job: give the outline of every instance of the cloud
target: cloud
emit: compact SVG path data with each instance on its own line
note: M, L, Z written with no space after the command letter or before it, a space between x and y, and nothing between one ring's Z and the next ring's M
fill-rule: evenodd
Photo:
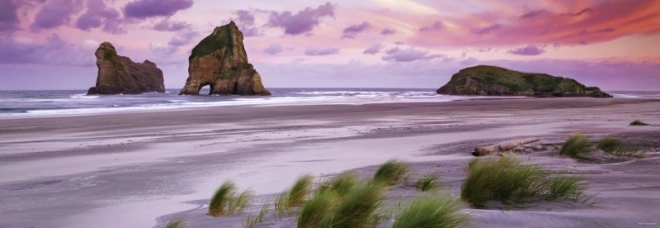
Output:
M543 10L534 10L520 16L520 19L527 19L534 18L544 13L547 13L547 11Z
M363 32L371 28L373 26L367 22L365 21L359 24L353 25L352 25L343 29L342 35L341 39L346 38L354 39L358 34Z
M386 61L403 62L412 62L420 60L424 60L433 59L437 58L444 57L443 55L435 54L430 54L426 51L417 50L413 48L407 49L400 49L399 47L395 47L386 51L386 55L381 58Z
M43 29L52 29L66 24L70 22L72 16L82 10L82 0L52 0L47 2L43 5L41 9L36 15L33 22L30 27L33 32L37 32Z
M167 45L159 43L150 43L149 47L152 52L156 54L163 55L167 55L175 53L179 50L179 47L187 45L193 43L196 37L200 35L199 33L190 29L186 29L176 32L171 39L167 44Z
M123 10L124 14L127 18L132 18L145 19L151 17L156 17L161 16L168 17L173 15L179 11L184 10L190 8L193 4L193 0L136 0L126 4Z
M422 32L428 32L433 31L440 30L444 27L442 22L440 21L435 21L432 25L426 26L419 28L419 31Z
M387 28L386 28L382 30L380 34L385 36L395 34L396 32L396 30Z
M250 12L246 10L239 10L234 13L237 15L237 18L230 19L234 21L235 21L237 25L242 32L245 37L261 36L263 34L259 30L255 25L255 19L254 15Z
M367 54L372 55L376 54L380 52L384 46L382 44L378 43L376 43L371 46L363 51L363 54Z
M484 46L500 47L523 46L530 43L539 44L554 44L564 46L601 43L628 36L657 36L660 32L660 1L646 0L637 1L590 1L575 3L571 1L561 2L554 2L551 7L529 11L499 11L495 8L488 9L475 13L470 13L456 17L439 17L446 24L456 25L451 27L445 26L442 32L442 36L435 36L431 37L424 34L416 34L408 39L408 43L424 47L441 46L465 47ZM575 12L566 12L566 9L582 9ZM475 25L482 25L485 27L475 27ZM482 24L496 22L496 24ZM406 18L397 18L403 20Z
M584 14L594 13L594 10L590 8L585 8L578 12L574 13L563 13L559 15L561 16L580 16Z
M19 22L17 14L18 6L15 1L9 0L0 0L0 32L7 31L13 31L18 29L18 24Z
M472 33L478 35L483 35L488 34L494 31L498 30L502 28L502 25L496 23L489 26L482 28L475 28L471 30Z
M185 29L190 29L191 27L192 26L188 23L183 21L175 21L173 22L166 19L164 19L159 22L153 26L153 29L159 31L179 31Z
M535 45L529 45L527 46L514 49L508 51L508 53L516 55L520 55L531 56L539 55L545 52L546 51L542 49Z
M305 55L310 56L316 56L331 55L339 53L339 48L330 47L328 48L324 48L310 47L305 50Z
M482 48L478 49L478 52L490 52L492 49L492 47L488 47L490 48Z
M320 24L320 19L324 17L334 17L334 6L329 2L316 8L312 8L308 7L294 14L289 11L280 12L271 12L268 21L267 26L277 28L283 28L285 33L291 35L296 35L308 33L312 31L314 27Z
M0 65L5 64L37 64L52 65L75 66L94 66L95 62L94 52L89 52L88 42L78 45L66 41L62 39L56 34L52 34L47 37L45 42L41 43L25 42L17 42L13 39L8 37L0 37Z
M114 33L123 33L125 30L120 26L121 22L119 20L120 15L118 10L112 8L108 8L105 4L103 0L87 0L87 9L84 14L79 17L76 21L76 25L75 26L79 29L86 31L103 26L105 32Z
M280 44L274 43L270 45L263 49L264 53L266 53L272 55L276 55L282 52L284 49Z

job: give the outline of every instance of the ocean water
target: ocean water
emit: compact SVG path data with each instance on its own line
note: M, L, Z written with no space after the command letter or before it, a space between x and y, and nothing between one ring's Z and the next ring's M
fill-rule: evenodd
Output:
M0 118L13 118L43 116L78 115L118 112L147 111L201 107L208 107L260 105L304 105L327 104L360 104L394 102L441 102L464 99L470 99L474 97L439 95L435 93L434 89L385 89L327 88L323 89L315 88L274 88L270 90L274 96L265 97L257 96L210 96L206 95L194 96L178 96L179 89L170 89L165 93L149 93L138 95L96 95L88 96L84 90L30 91L0 91ZM660 99L660 92L638 92L622 91L612 93L615 97L624 98L653 98ZM200 94L208 94L208 89L200 91Z

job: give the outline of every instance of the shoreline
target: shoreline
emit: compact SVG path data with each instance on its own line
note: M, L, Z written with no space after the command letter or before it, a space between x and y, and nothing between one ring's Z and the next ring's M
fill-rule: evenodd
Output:
M595 137L632 131L651 136L659 131L660 100L573 98L529 98L509 100L466 100L450 102L414 103L391 103L356 105L321 105L209 108L148 113L131 113L68 117L49 117L12 120L0 119L0 171L4 174L0 182L0 204L7 205L0 213L0 227L51 226L59 227L108 226L140 227L161 225L170 217L189 213L203 225L208 223L231 225L247 214L225 219L208 219L198 212L204 210L204 202L224 180L233 179L240 188L251 188L257 195L269 195L285 189L295 178L307 172L317 175L332 175L346 170L373 171L373 167L391 158L403 158L418 168L422 164L460 166L473 157L467 152L476 145L483 145L510 138L536 136L556 140L578 130ZM448 180L453 195L460 177L458 169ZM627 127L633 119L642 119L653 125L646 127ZM543 157L538 161L559 166L565 163L554 163ZM50 205L42 204L49 199L58 199ZM111 214L127 220L118 222ZM269 200L261 196L259 202ZM278 227L277 223L266 227Z

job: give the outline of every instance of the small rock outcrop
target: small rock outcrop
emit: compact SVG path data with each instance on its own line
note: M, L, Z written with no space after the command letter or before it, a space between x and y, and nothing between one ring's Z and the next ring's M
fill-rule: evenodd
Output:
M448 83L437 90L437 94L456 95L470 95L493 96L503 95L514 96L560 97L587 97L608 98L612 96L602 91L597 87L587 87L573 79L569 78L558 77L546 74L520 72L494 66L486 66L482 65L463 69L454 74Z
M193 49L189 59L189 66L188 70L189 76L184 87L180 92L180 95L198 95L202 87L206 86L210 86L210 94L227 95L262 95L266 96L271 94L263 85L259 74L248 61L247 54L244 47L243 40L243 34L232 20L229 24L215 28L212 34L206 37L198 44Z
M98 73L96 85L88 90L88 95L97 94L105 95L118 94L139 94L147 92L165 92L163 73L153 62L146 60L142 63L136 63L127 57L118 55L114 46L110 43L104 41L100 46L95 53L97 59L96 63L98 68Z

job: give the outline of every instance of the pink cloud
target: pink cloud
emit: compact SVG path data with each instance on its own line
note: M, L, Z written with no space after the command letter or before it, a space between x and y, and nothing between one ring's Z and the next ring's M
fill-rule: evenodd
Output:
M372 26L366 21L359 24L349 26L349 27L344 28L344 30L342 32L342 38L347 38L354 39L358 34L363 32L371 28Z
M371 46L363 51L363 54L374 55L380 52L384 46L382 44L378 43L376 43Z
M313 8L308 7L294 14L290 11L278 12L271 12L268 23L268 26L273 27L284 28L285 34L294 35L304 34L311 32L314 27L320 24L322 17L334 17L335 13L335 7L329 3Z
M71 20L73 15L79 12L83 9L82 6L82 0L53 0L45 3L35 17L34 21L30 27L35 33L43 29L53 29L66 24Z
M190 8L193 4L193 0L136 0L138 1L133 1L126 4L123 10L125 16L129 18L136 18L143 19L151 17L156 17L161 16L168 17L173 15L179 11L184 10Z
M444 27L441 21L435 21L434 23L428 26L426 26L419 28L419 31L422 32L426 32L440 30Z
M380 34L385 36L395 34L396 32L396 30L388 28L386 28L382 30Z
M655 35L660 31L660 1L648 0L641 0L637 1L605 1L589 3L574 1L567 2L551 1L552 7L525 11L500 11L494 8L482 12L450 17L440 18L444 22L455 25L454 27L438 31L437 36L431 37L420 34L411 38L411 42L417 45L428 46L442 45L461 46L504 46L521 45L527 43L569 45L593 44L610 41L621 37L633 35ZM426 23L432 23L437 20L437 17L429 18ZM389 16L397 16L405 20L401 15L393 14Z
M545 52L546 51L542 49L535 45L529 45L527 46L513 49L508 51L508 53L516 55L521 55L532 56L539 55Z

